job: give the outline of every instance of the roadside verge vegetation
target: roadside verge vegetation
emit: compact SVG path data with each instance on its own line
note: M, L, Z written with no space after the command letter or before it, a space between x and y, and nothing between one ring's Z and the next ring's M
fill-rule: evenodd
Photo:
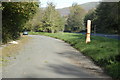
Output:
M5 57L9 57L13 54L18 52L24 45L25 44L29 42L28 40L32 39L30 38L32 37L25 36L23 37L22 37L18 40L15 41L19 43L17 44L9 43L3 46L5 47L2 48L2 52L5 54L2 54L3 59ZM1 53L0 55L1 57Z
M31 38L27 36L22 36L19 40L15 41L19 43L18 44L8 43L4 45L2 45L4 46L0 48L0 53L1 51L0 56L0 61L2 61L2 64L1 62L0 66L5 66L7 61L8 63L11 59L9 58L13 58L16 59L15 55L20 53L19 52L22 48L23 50L24 45L28 43Z
M104 38L105 37L91 36L91 43L87 44L85 42L85 35L81 34L71 33L48 33L34 32L30 32L30 34L37 35L43 35L52 37L57 38L63 40L68 43L72 45L75 48L85 55L89 57L98 65L104 69L105 69L105 71L106 73L114 78L119 80L120 78L120 72L119 74L120 68L119 68L120 66L120 58L119 60L120 55L118 50L120 46L119 47L118 42L120 42L119 40Z

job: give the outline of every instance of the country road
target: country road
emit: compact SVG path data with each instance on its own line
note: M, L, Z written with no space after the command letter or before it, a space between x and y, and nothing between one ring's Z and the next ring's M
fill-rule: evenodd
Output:
M15 57L16 58L12 59L11 60L5 67L4 65L2 71L3 69L2 76L4 78L108 78L108 76L103 73L102 69L97 66L88 58L84 56L79 52L68 44L63 41L49 37L36 35L30 35L28 36L33 38L31 39L30 39L28 43L23 46L23 47Z

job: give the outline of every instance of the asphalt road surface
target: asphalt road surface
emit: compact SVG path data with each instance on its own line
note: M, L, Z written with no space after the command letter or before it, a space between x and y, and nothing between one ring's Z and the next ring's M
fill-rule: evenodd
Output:
M56 39L44 36L35 35L31 35L29 36L33 38L29 41L29 42L25 44L21 50L12 58L6 66L3 66L3 70L2 75L3 78L108 78L108 76L103 73L102 69L95 65L91 60L84 56L79 52L75 49L73 48L68 44L63 41Z

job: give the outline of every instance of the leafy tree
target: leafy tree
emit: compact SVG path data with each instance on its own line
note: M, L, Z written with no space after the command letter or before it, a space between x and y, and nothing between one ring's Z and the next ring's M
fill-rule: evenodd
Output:
M97 18L96 21L97 25L96 23L97 29L98 32L107 33L113 33L117 32L118 28L118 3L114 2L108 2L110 3L104 2L102 2L96 10L96 14Z
M53 33L56 32L63 31L64 27L64 18L62 18L55 8L55 5L52 3L48 3L48 7L45 9L44 14L42 21L43 24L42 24L44 28L44 31Z
M36 2L2 2L3 9L2 12L2 30L3 42L7 42L8 40L13 39L13 40L19 38L20 36L20 32L21 32L23 28L25 23L30 19L31 19L36 12L36 10L38 7L38 3Z
M92 26L93 29L96 25L96 31L100 33L118 33L119 29L119 23L118 25L119 16L118 18L119 15L118 10L119 12L118 8L120 5L119 4L120 2L101 2L99 6L94 11L90 12L85 16L84 20L85 24L87 20L90 19L92 20L92 24L93 28Z
M120 2L118 2L118 21L119 21L120 21ZM118 22L118 33L120 36L119 30L120 32L120 23Z
M32 19L27 22L24 28L28 30L38 31L45 32L49 32L53 33L61 31L64 31L65 19L65 18L61 16L57 10L55 9L55 5L52 3L48 3L48 4L47 8L44 9L40 8L38 9L36 14Z
M43 30L42 26L42 22L41 22L43 15L43 10L40 8L38 8L36 12L36 13L33 18L28 21L25 26L24 29L26 29L30 31L42 31Z
M83 30L84 27L83 22L84 16L86 12L84 12L86 11L79 6L81 5L79 5L75 3L74 3L70 9L70 13L67 20L67 28L65 28L73 32L78 32L82 30Z

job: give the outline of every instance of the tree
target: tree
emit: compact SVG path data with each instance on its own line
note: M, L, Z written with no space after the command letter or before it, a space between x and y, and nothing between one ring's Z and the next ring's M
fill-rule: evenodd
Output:
M55 5L52 3L48 3L48 7L45 9L44 14L42 21L43 24L42 24L44 28L44 31L53 33L56 32L62 31L64 28L64 18L62 18L55 8Z
M25 3L21 2L2 2L3 9L2 12L2 35L3 39L2 37L3 40L1 41L5 42L9 41L11 39L13 40L19 38L20 36L20 32L21 32L23 28L25 23L30 19L31 19L36 12L36 10L38 7L38 3L36 2L23 2Z
M70 13L67 20L67 26L68 28L67 29L73 32L78 32L82 30L83 30L84 27L83 22L84 16L86 12L84 12L86 11L79 6L81 5L79 5L75 3L74 3L70 9Z
M36 12L36 13L33 18L28 21L25 25L24 29L27 29L29 31L42 31L43 30L42 26L42 22L41 22L43 15L43 10L40 8L38 8Z
M94 27L92 27L93 29L96 25L96 31L100 33L118 33L119 29L119 23L118 25L119 16L118 18L119 15L118 10L119 12L118 8L120 5L119 4L120 2L101 2L97 8L95 8L97 9L93 11L88 13L84 19L85 24L86 22L86 20L91 19L92 21L92 26Z
M114 2L108 2L110 3L104 2L102 2L98 7L96 10L96 13L97 19L95 20L97 28L97 31L103 33L117 33L118 31L118 14L119 16L118 11L118 3Z

